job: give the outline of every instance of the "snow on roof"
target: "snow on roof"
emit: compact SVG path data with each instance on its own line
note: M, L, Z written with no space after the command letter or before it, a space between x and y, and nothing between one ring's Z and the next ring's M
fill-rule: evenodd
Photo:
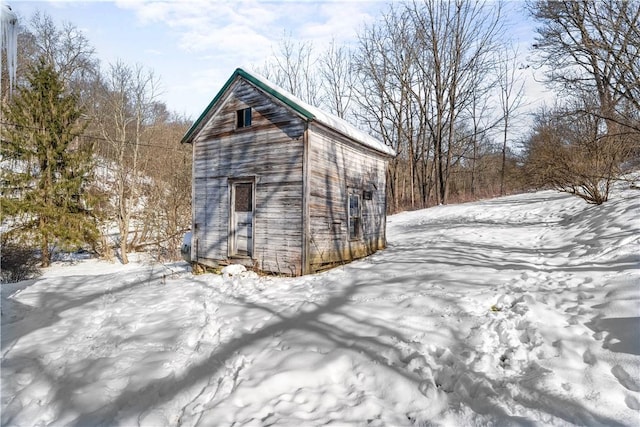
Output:
M205 110L183 137L182 142L191 142L214 106L234 81L239 76L281 101L305 119L311 121L316 121L361 144L374 150L390 156L396 156L395 150L372 136L358 129L343 119L328 113L301 100L294 95L263 77L255 73L250 73L238 67Z

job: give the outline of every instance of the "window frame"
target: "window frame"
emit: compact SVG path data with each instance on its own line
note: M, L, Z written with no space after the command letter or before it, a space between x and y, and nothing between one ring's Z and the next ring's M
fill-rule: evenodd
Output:
M362 237L362 198L360 192L350 191L348 195L347 203L347 207L348 227L347 226L349 240L351 241L360 240ZM352 197L357 201L357 212L355 215L352 211ZM354 233L352 235L352 224Z
M252 123L252 107L248 107L242 109L236 110L236 129L241 129L250 127Z

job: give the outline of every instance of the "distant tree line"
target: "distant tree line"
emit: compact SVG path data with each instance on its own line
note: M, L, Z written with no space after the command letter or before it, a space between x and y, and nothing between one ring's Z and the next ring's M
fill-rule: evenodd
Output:
M531 1L525 5L538 24L537 37L530 53L532 64L519 63L517 47L508 35L502 2L420 0L391 4L378 20L360 31L358 45L349 47L333 45L317 54L309 41L295 41L286 32L268 61L256 70L310 104L317 105L371 132L398 152L388 171L388 205L390 212L493 196L531 188L553 188L575 194L594 204L605 202L612 182L638 157L640 56L640 2L627 0ZM532 129L522 129L524 83L520 67L545 67L549 90L556 91L557 101L534 114Z
M317 56L309 42L296 42L285 34L272 59L256 70L311 104L318 105L374 134L399 154L390 163L387 180L388 207L391 212L502 194L522 189L517 155L512 137L523 102L523 80L518 72L515 49L507 38L502 9L500 3L423 1L391 4L376 23L361 29L357 46L339 47L334 44Z

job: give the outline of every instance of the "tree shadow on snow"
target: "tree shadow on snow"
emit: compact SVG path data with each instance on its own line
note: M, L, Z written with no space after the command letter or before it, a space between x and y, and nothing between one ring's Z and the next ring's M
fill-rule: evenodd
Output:
M113 295L131 290L139 286L148 284L150 280L160 278L162 270L150 270L149 274L113 287L113 282L117 279L121 279L119 272L93 276L91 280L97 283L104 283L104 288L90 294L78 296L78 293L87 278L83 275L75 276L66 276L56 279L64 282L59 285L51 286L52 290L45 290L39 293L39 307L31 307L16 301L5 301L3 297L3 303L8 311L23 312L30 312L28 317L17 314L12 317L3 318L1 326L2 344L2 350L4 354L6 349L21 338L42 328L54 326L60 319L63 312L88 305L95 301L108 295ZM41 280L51 281L51 278L34 280L32 285L36 284Z
M627 317L623 318L598 318L584 324L596 333L603 332L607 333L606 337L603 342L603 347L614 352L626 353L634 355L640 355L640 317Z
M247 332L222 344L202 362L190 366L185 374L176 378L162 378L150 382L140 389L128 389L122 393L105 408L91 413L83 413L75 420L74 425L81 426L113 422L116 417L130 416L143 413L155 406L170 401L181 392L206 378L212 378L225 366L225 362L233 358L244 349L259 341L272 338L288 331L297 330L318 334L334 343L339 347L349 349L366 355L370 359L386 366L388 360L380 355L385 351L399 354L399 350L393 346L386 343L380 338L371 336L355 337L352 332L341 330L334 325L319 319L326 314L346 315L339 310L352 302L352 298L363 284L355 283L345 286L340 294L331 297L323 304L312 310L287 316L269 307L238 298L235 302L249 309L262 310L275 316L279 320L258 330ZM381 337L392 336L405 340L398 331L390 327L376 326L381 333ZM414 375L397 367L389 366L395 373L413 381L417 380ZM363 323L360 319L351 318L354 322ZM153 396L147 399L141 398L145 396Z

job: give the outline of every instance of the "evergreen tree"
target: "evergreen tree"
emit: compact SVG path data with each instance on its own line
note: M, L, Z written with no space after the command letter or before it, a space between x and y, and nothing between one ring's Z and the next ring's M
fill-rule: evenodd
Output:
M96 222L91 210L91 202L88 190L93 168L92 147L78 139L84 128L79 122L81 113L76 96L66 92L61 78L49 64L42 60L30 69L27 75L27 84L19 88L15 97L3 109L2 150L2 188L1 211L3 222L9 225L9 233L34 242L41 248L41 266L48 266L51 261L51 246L58 246L68 250L86 243L94 244L98 236Z

